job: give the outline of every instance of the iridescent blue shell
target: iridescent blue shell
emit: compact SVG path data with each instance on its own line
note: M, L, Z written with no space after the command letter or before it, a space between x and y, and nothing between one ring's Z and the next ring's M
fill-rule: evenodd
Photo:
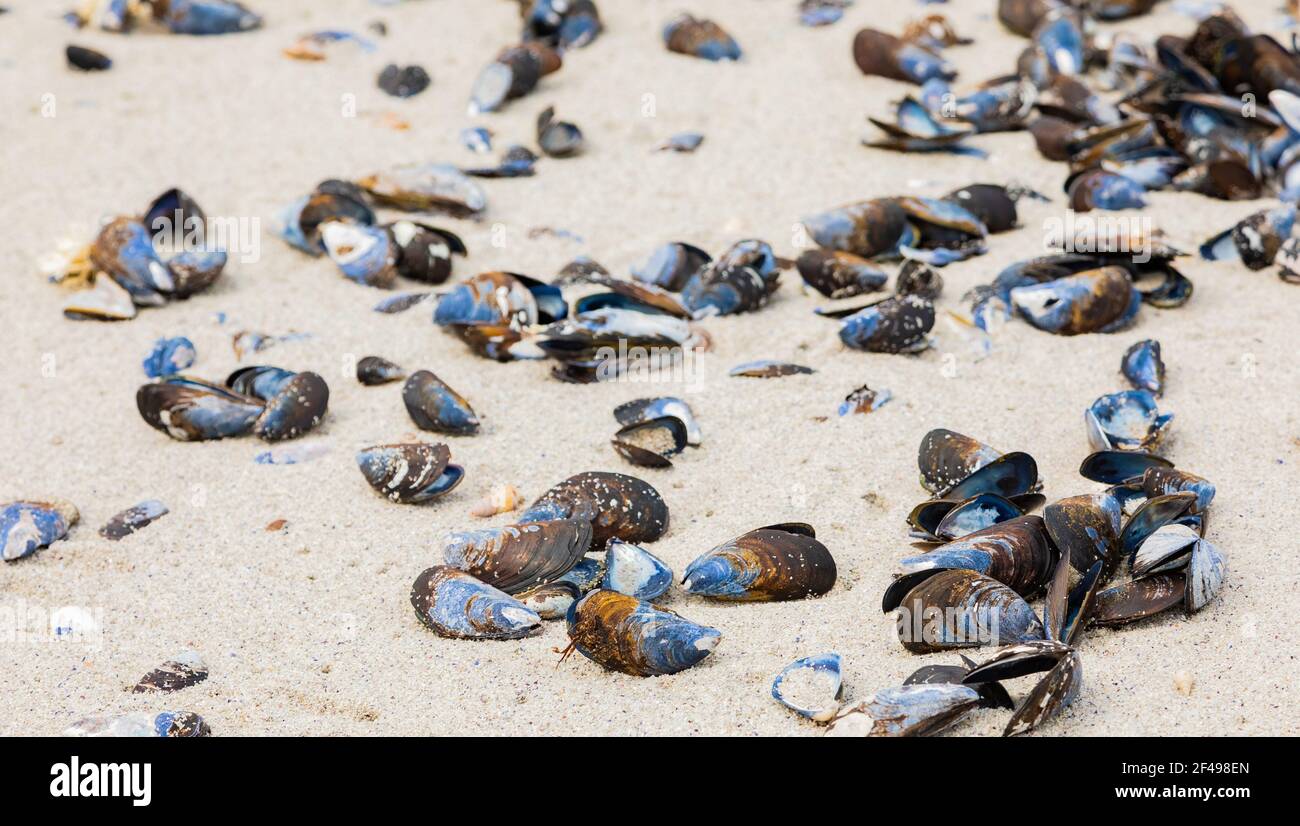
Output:
M159 338L154 344L149 354L142 363L145 374L152 379L181 372L193 364L196 356L194 346L188 338L183 337Z
M453 567L441 565L424 570L413 583L410 599L420 621L441 636L464 639L516 639L528 636L542 626L537 614L509 595Z
M0 558L7 562L22 558L66 536L70 528L80 518L77 509L67 502L15 501L0 507Z
M605 561L605 572L601 587L644 600L654 600L666 592L672 584L673 572L661 559L636 545L612 538L607 545Z

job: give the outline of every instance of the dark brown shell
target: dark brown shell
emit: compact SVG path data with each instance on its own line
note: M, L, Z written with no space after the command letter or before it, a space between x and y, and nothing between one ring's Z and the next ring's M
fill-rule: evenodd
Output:
M534 520L576 518L591 521L593 531L593 548L602 548L611 537L635 544L655 541L667 531L669 520L669 509L658 491L648 483L635 477L617 473L595 471L577 474L556 485L539 497L522 516L520 520Z
M977 470L1001 456L1000 452L975 439L947 429L938 428L930 431L923 437L918 452L918 466L921 476L921 484L932 493L942 493L959 484Z
M1181 571L1148 576L1106 589L1097 594L1092 622L1100 626L1115 626L1147 618L1183 602L1186 585L1186 574Z
M887 611L899 607L898 628L900 641L908 651L923 653L984 645L1005 645L1043 638L1043 625L1028 604L1012 590L996 580L971 570L948 569L921 572L903 577L900 582L917 582L894 606L887 599L885 606Z
M835 299L846 298L883 288L887 280L887 276L866 259L848 252L819 249L811 249L802 253L796 261L796 267L805 282L826 297ZM878 274L878 278L869 277L873 274Z
M855 35L852 47L854 60L857 66L864 75L879 76L902 81L913 80L902 70L897 57L897 51L905 45L899 38L881 31L865 27Z
M206 665L195 652L186 652L175 659L167 661L143 676L132 689L134 693L167 693L179 690L206 680L210 674Z
M364 385L374 386L400 380L406 377L405 371L398 365L384 358L375 356L367 356L358 361L356 371L358 381Z
M297 373L283 385L273 398L268 401L265 410L258 418L252 431L265 440L274 441L295 438L302 435L317 425L323 418L328 406L329 392L328 386L322 377L315 373L307 371Z
M510 594L518 593L555 579L571 569L585 554L591 545L592 531L590 523L579 518L541 522L529 522L492 529L454 533L443 552L445 562L474 576L483 582Z
M1121 558L1116 520L1119 516L1118 503L1106 494L1073 496L1055 502L1045 508L1043 514L1047 529L1056 547L1069 556L1071 565L1079 572L1087 571L1098 559L1107 561L1107 571L1112 573ZM1109 515L1102 507L1108 497L1116 511Z
M772 526L751 531L714 548L696 559L686 568L682 582L686 592L725 600L753 602L792 600L820 596L831 590L837 578L836 564L828 549L816 539L810 527L802 524Z
M1022 701L1004 730L1004 736L1013 736L1029 732L1057 715L1074 700L1082 686L1082 669L1080 657L1076 651L1070 650Z
M988 554L992 565L982 573L1002 583L1022 596L1030 596L1039 592L1048 582L1056 563L1057 553L1050 540L1042 517L1035 515L1025 515L1002 522L939 546L919 558L923 559L934 554L940 560L944 554L968 551Z
M568 615L567 630L571 643L564 656L573 650L611 670L642 677L675 673L697 664L708 656L719 642L721 635L716 629L696 624L672 612L615 591L599 589L588 594L575 604Z
M1010 31L1023 37L1029 37L1052 9L1061 7L1061 3L1056 0L999 0L997 7L997 19Z

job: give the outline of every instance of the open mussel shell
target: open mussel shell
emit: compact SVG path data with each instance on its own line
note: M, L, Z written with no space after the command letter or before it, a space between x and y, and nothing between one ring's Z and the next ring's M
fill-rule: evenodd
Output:
M1010 291L1011 303L1017 311L1038 329L1062 335L1072 335L1097 332L1104 333L1116 332L1130 325L1136 317L1142 299L1125 269L1114 266L1108 266L1040 283L1016 287Z
M924 541L953 541L1023 515L1024 511L1017 503L994 493L981 493L959 502L948 500L932 500L919 504L909 515L908 520L914 529L914 536Z
M846 298L882 289L888 280L888 275L866 259L851 253L833 250L813 249L802 252L795 265L804 281L824 296L834 299Z
M1116 626L1144 619L1164 611L1185 601L1186 587L1186 574L1181 571L1162 574L1153 574L1102 590L1096 596L1092 624L1100 626Z
M1161 348L1158 341L1148 339L1134 343L1124 354L1121 363L1121 372L1135 389L1144 390L1159 396L1163 391L1165 376L1165 366L1161 356Z
M671 20L663 29L663 39L668 50L674 52L713 61L731 60L735 61L741 59L741 49L737 42L720 26L711 20L699 19L684 13Z
M636 280L673 291L680 291L699 272L711 263L712 259L708 253L692 245L681 242L670 242L655 249L645 261L633 267L630 271Z
M417 615L424 624L441 636L464 639L518 639L529 635L541 627L541 617L509 595L451 566L439 565L425 570L416 578L409 598Z
M388 383L406 378L406 372L398 365L384 358L375 356L367 356L357 361L356 375L359 382L364 385L374 386Z
M266 409L260 400L211 383L181 376L172 376L141 386L137 392L137 407L143 419L153 427L180 441L200 441L241 435L249 431Z
M975 471L999 458L1002 453L975 439L941 427L930 431L923 437L918 452L918 467L920 471L922 485L931 492L941 494L951 489L967 478Z
M1046 638L1059 641L1068 645L1074 644L1078 635L1086 626L1092 612L1097 592L1103 581L1103 572L1109 563L1099 559L1082 575L1072 589L1070 585L1072 567L1067 559L1062 558L1057 565L1054 577L1044 602L1043 616Z
M1158 468L1173 469L1173 462L1153 454L1134 451L1103 450L1091 454L1082 462L1079 472L1084 478L1104 484L1116 485L1142 478L1149 468Z
M548 107L539 115L537 123L537 137L538 145L545 154L551 157L560 158L570 157L577 154L582 150L584 141L581 130L575 125L569 122L556 120L554 116L554 107Z
M1071 652L1071 647L1055 639L1037 639L1006 646L998 650L987 660L971 667L962 681L972 685L990 681L999 681L1013 679L1031 674L1049 671Z
M571 607L566 621L571 648L608 669L636 676L653 676L676 673L697 664L710 654L721 640L721 633L716 629L691 622L674 613L660 609L647 602L609 590L599 589L589 593Z
M0 509L0 558L7 562L25 557L65 537L70 529L79 519L78 509L69 502L56 500L47 502L39 501L17 501L4 504Z
M897 625L900 641L907 650L919 653L985 645L1004 645L1043 638L1043 626L1031 607L1011 588L992 578L968 569L932 569L903 574L886 592L882 607L885 612L900 609Z
M666 416L622 427L611 441L616 452L632 464L645 467L664 468L673 466L669 457L681 452L687 444L687 432L685 424L675 416Z
M962 654L963 665L930 665L921 667L915 671L904 681L904 685L963 684L966 677L976 664ZM977 690L980 696L980 708L995 708L1014 709L1015 705L1005 688L998 681L987 681L970 684L969 687Z
M444 562L508 593L518 593L559 578L581 560L591 544L591 526L587 521L573 519L542 522L525 522L498 528L451 533L443 550Z
M265 367L249 367L235 371L227 380L227 387L238 392L248 392L266 402L265 408L254 423L253 432L266 441L277 441L299 437L318 425L326 413L329 397L328 385L318 374L308 371L296 373Z
M209 675L209 669L198 652L191 650L184 650L143 676L132 689L133 693L168 693L182 689L206 680Z
M468 217L482 212L487 206L486 195L480 186L454 166L443 164L412 164L398 167L361 178L356 183L381 204L409 211L443 212L460 217Z
M420 429L455 435L471 435L477 432L480 425L479 420L467 401L428 370L419 370L408 378L403 389L403 401L410 416Z
M142 529L169 512L165 504L158 500L146 500L113 516L98 532L101 536L112 541L118 541Z
M1094 450L1138 450L1147 452L1159 445L1173 419L1173 414L1159 412L1154 395L1146 390L1129 390L1102 396L1095 401L1084 414L1089 440Z
M771 687L771 696L783 705L800 715L817 722L829 722L839 709L842 690L841 656L837 653L829 652L799 659L786 666L775 678Z
M873 696L859 703L844 706L832 720L826 736L862 736L885 737L926 736L937 734L961 720L980 704L980 694L973 688L963 685L947 683L905 685L876 692Z
M577 584L566 580L558 580L541 584L515 595L524 606L537 613L541 619L548 621L562 619L566 616L570 607L581 597L582 592Z
M1044 509L1043 518L1052 542L1079 572L1086 572L1097 560L1106 560L1111 571L1119 561L1119 534L1122 518L1120 503L1115 497L1107 493L1067 497L1051 504Z
M1148 498L1127 522L1120 534L1120 552L1132 562L1138 549L1160 528L1176 521L1193 507L1197 498L1193 492L1181 492Z
M1135 579L1155 573L1181 569L1186 566L1193 551L1193 546L1202 539L1200 534L1186 525L1178 523L1171 523L1162 526L1149 535L1137 549L1132 558L1130 565L1130 572Z
M617 473L595 471L577 474L556 485L539 497L520 517L520 521L540 521L556 519L582 519L590 522L593 529L592 541L595 547L603 547L611 537L636 544L656 541L668 530L669 510L662 497L654 487L638 478Z
M278 216L278 234L289 244L302 251L314 256L320 255L324 250L319 229L326 223L350 223L368 226L375 224L375 214L365 202L364 192L356 185L350 182L334 180L322 181L311 194L302 197L282 210Z
M667 592L673 581L672 569L659 558L638 546L612 538L607 544L605 559L605 573L600 587L645 600L653 600Z
M1194 545L1187 570L1185 605L1189 613L1198 611L1210 602L1222 587L1226 566L1223 556L1215 546L1202 539Z
M637 399L618 405L613 412L618 424L626 426L637 424L668 416L673 417L681 421L686 428L687 444L698 447L702 441L702 435L691 408L685 401L675 397L655 397Z
M550 323L567 316L567 308L559 288L519 274L494 271L482 273L457 285L439 300L434 313L434 322L439 325L464 324L525 327L540 323Z
M683 588L688 593L731 601L781 601L820 596L830 591L837 579L836 565L828 549L804 526L777 525L748 532L703 554L687 566L682 580Z
M885 299L843 319L839 333L841 341L851 348L881 353L916 353L930 346L928 334L933 327L935 319L934 305L929 299L916 295L903 295Z
M1028 453L1012 452L1001 456L981 467L943 494L945 499L961 501L982 493L995 493L1013 500L1025 494L1032 493L1041 487L1036 461Z
M436 285L445 282L452 272L452 255L466 256L468 252L463 240L452 232L419 222L403 219L384 225L396 247L397 254L396 269L401 276Z
M144 712L115 715L95 715L80 719L63 732L64 736L73 737L206 737L212 735L208 723L197 713L182 711L166 711L160 713Z
M165 295L174 289L174 280L170 270L155 250L152 238L144 224L135 218L119 217L104 226L91 247L90 258L95 267L106 273L129 293L137 306L158 306L166 302Z
M464 477L464 470L458 465L450 464L450 450L443 444L403 443L367 447L357 453L356 460L361 473L375 491L395 502L409 504L424 502L443 496L459 485Z
M1028 515L1013 518L947 543L925 553L903 559L900 563L905 573L934 569L967 569L989 576L1023 596L1035 594L1048 582L1058 555L1050 540L1042 516Z

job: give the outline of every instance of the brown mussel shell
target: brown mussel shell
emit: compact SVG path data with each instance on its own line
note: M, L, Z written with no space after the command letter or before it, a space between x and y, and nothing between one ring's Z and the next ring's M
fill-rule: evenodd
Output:
M1000 452L971 437L942 428L937 428L928 432L923 438L918 451L918 466L921 476L921 485L933 493L941 494L961 483L973 473L1001 456Z
M906 574L887 590L881 606L886 613L900 608L897 626L901 643L909 652L924 653L984 645L1006 645L1044 638L1043 625L1028 604L1010 588L990 577L965 569L935 569Z
M1113 572L1120 560L1118 522L1121 517L1117 500L1107 494L1070 496L1048 505L1043 512L1046 527L1056 547L1066 554L1075 570L1085 572L1098 560L1106 561L1108 572Z
M1137 579L1100 591L1096 596L1095 607L1091 620L1095 626L1116 626L1147 618L1184 602L1186 583L1185 572L1178 571L1169 573L1155 574Z
M323 418L328 406L329 390L323 378L312 372L299 372L286 382L274 396L267 401L266 408L254 424L253 432L266 441L277 441L299 437L317 425Z
M358 361L356 369L356 375L359 382L364 385L373 386L384 384L406 378L406 372L398 365L384 358L375 356L367 356Z
M714 548L693 561L686 569L682 581L684 589L689 593L730 601L760 602L793 600L824 595L834 586L837 576L836 564L828 549L816 539L811 527L803 524L773 525L751 531Z
M520 518L526 520L576 518L590 521L593 529L593 548L602 548L611 537L635 544L655 541L667 531L669 520L669 508L653 486L635 477L617 473L595 471L577 474L556 485L539 497Z
M527 522L500 528L453 533L443 552L445 563L471 574L482 581L509 594L519 593L560 577L582 559L592 542L592 527L586 520L569 519L540 522Z
M982 557L986 555L989 561L988 569L981 572L1012 589L1021 596L1031 596L1039 592L1049 581L1057 560L1057 552L1051 542L1042 517L1035 515L1025 515L1001 522L939 546L912 559L917 563L910 570L924 570L928 558L933 557L933 567L967 567L963 565L945 565L945 558L960 559L966 556Z
M394 502L405 504L415 504L443 496L459 485L465 476L461 466L450 464L450 450L445 444L435 443L411 442L373 446L363 449L357 456L358 466L367 482L374 490Z

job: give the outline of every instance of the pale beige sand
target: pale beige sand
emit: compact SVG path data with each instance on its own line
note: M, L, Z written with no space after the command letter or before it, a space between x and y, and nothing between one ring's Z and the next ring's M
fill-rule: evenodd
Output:
M3 173L0 260L4 353L0 376L0 497L68 497L84 515L70 539L0 571L0 608L87 605L102 612L101 648L20 639L0 645L0 733L58 733L83 714L182 708L202 713L217 734L818 734L767 696L773 676L792 659L832 648L843 653L850 697L899 683L921 664L956 662L956 655L912 656L899 647L877 605L897 559L906 553L904 515L925 496L916 479L915 447L930 427L946 426L1037 457L1050 499L1097 489L1075 472L1087 449L1081 411L1098 395L1123 388L1118 358L1135 339L1159 338L1170 366L1165 406L1177 415L1168 455L1218 484L1209 536L1228 555L1228 582L1216 603L1192 618L1178 611L1123 631L1096 630L1083 641L1084 694L1044 735L1297 733L1296 530L1300 290L1266 273L1185 259L1197 296L1180 311L1143 310L1137 327L1120 335L1059 338L1014 323L992 356L978 363L942 323L936 349L916 358L847 352L792 272L768 309L706 323L715 343L698 385L569 386L549 379L550 364L481 361L431 325L425 308L389 318L369 311L381 293L346 282L326 260L309 260L268 234L274 210L326 177L357 175L401 161L472 161L457 143L469 86L480 66L518 34L512 2L429 0L384 10L364 2L265 1L265 30L212 39L68 32L53 3L11 0L0 49ZM529 97L488 118L500 144L531 139L533 118L548 103L584 128L591 148L580 159L541 162L535 179L490 182L487 222L440 221L463 234L473 254L456 275L501 268L550 277L575 254L588 253L619 274L663 240L686 239L715 252L741 237L766 238L787 256L798 217L849 200L907 192L937 195L969 182L1022 180L1054 197L1023 209L1023 229L992 239L989 255L945 269L944 310L1010 262L1042 252L1043 220L1063 213L1064 166L1041 161L1026 133L977 137L990 159L889 155L857 145L866 120L907 87L859 74L848 55L853 32L869 23L894 32L923 6L860 1L836 27L811 31L794 23L794 0L722 0L690 4L729 27L747 52L740 65L716 65L666 53L658 30L681 1L606 2L607 33ZM672 530L650 548L679 571L701 551L752 527L790 519L812 522L840 564L840 582L825 599L787 604L722 606L672 593L669 607L723 630L723 643L702 665L672 677L644 680L607 672L579 656L558 665L562 623L525 642L443 641L417 623L406 597L413 577L438 559L440 531L475 524L467 512L494 482L513 481L530 499L573 472L630 469L608 447L617 402L663 392L685 396L697 412L706 440L668 472L642 471L671 504ZM136 211L167 186L182 185L212 214L262 218L262 260L233 266L214 291L114 326L63 320L60 292L37 276L36 261L63 236L88 237L102 214ZM158 335L188 334L200 350L193 373L219 380L236 365L229 338L241 326L266 332L309 331L316 337L264 352L265 362L321 372L332 385L329 417L313 438L331 445L325 459L296 467L257 466L258 439L179 444L144 425L133 404L142 358ZM364 388L342 370L349 357L369 354L433 370L470 398L486 422L481 436L449 441L469 477L454 495L431 507L395 506L370 492L352 462L356 448L414 432L395 386ZM1009 70L1022 42L1002 31L987 0L947 6L958 28L978 44L949 51L967 83ZM1264 205L1158 193L1149 214L1186 248ZM338 47L324 64L289 62L279 51L300 33L320 28L361 28L379 16L391 30L374 56ZM209 681L166 698L131 696L125 687L183 647L199 649L213 669ZM113 545L95 530L121 508L157 496L173 511L142 534ZM422 62L434 77L430 90L404 103L383 96L373 79L388 60ZM728 379L728 368L753 358L790 358L817 368L817 374L770 381ZM892 390L896 399L872 416L835 418L837 402L861 383ZM66 71L61 48L70 40L109 51L117 65L91 77ZM697 155L652 154L656 142L687 128L708 133ZM1160 14L1123 25L1147 34L1193 28L1164 4ZM978 711L956 733L998 734L1008 712ZM526 236L542 224L575 231L586 243ZM1274 17L1272 0L1237 5L1258 26ZM412 122L406 133L379 126L373 116L391 109ZM342 94L356 94L362 116L339 117ZM43 94L56 95L57 118L40 117ZM1174 688L1179 671L1195 680L1190 697ZM490 246L493 222L505 226L506 246ZM642 117L644 95L655 95L656 117ZM284 534L263 530L274 519L289 520Z

